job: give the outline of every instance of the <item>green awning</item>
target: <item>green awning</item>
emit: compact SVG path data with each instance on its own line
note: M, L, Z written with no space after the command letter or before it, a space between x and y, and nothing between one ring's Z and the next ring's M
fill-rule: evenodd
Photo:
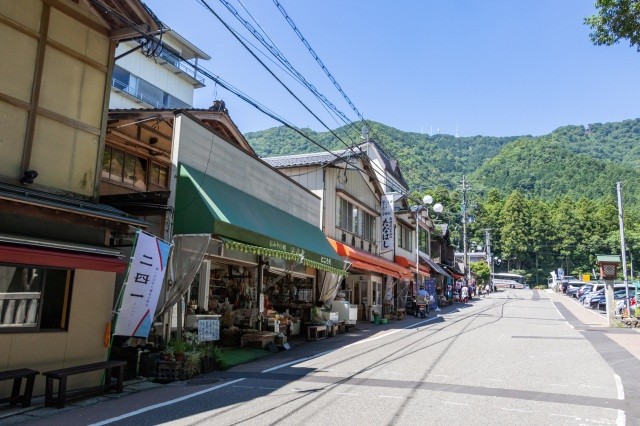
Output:
M174 224L174 234L211 233L236 242L236 248L241 247L244 251L292 260L304 257L303 263L307 266L326 271L344 275L344 262L333 249L320 229L311 224L225 183L181 163L178 175Z

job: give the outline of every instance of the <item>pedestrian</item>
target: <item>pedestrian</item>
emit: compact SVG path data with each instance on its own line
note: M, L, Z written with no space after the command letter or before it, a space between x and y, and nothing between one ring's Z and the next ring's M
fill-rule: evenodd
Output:
M490 287L488 283L487 283L485 287L485 295L489 293L490 293Z
M461 302L466 304L468 302L469 296L469 289L466 284L461 288L461 293L460 298L461 296Z

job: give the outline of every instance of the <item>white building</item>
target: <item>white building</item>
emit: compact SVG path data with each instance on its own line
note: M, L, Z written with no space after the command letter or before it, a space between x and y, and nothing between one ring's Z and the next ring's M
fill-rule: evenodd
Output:
M164 109L177 109L193 107L194 90L205 86L205 78L197 69L198 61L203 59L208 61L211 57L174 31L169 30L160 36L156 36L160 43L152 43L143 38L122 43L116 48L116 60L112 79L109 109L153 108Z

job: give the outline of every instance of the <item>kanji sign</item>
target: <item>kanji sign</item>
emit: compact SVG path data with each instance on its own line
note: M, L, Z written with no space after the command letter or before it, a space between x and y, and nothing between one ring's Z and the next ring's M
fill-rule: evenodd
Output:
M384 194L381 198L381 219L382 223L381 252L389 251L394 249L394 231L395 227L394 204L394 193L387 194Z
M172 245L146 232L138 231L133 254L130 261L128 273L123 289L122 302L118 314L114 335L142 337L148 337L165 275L170 251Z

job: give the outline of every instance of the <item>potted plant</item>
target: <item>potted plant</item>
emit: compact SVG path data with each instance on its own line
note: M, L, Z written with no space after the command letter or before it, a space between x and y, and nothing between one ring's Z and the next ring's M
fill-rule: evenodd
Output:
M198 375L201 373L201 365L203 354L201 350L196 349L185 352L185 360L183 368L183 373L184 379L189 379Z
M201 372L204 373L215 371L217 367L217 360L219 356L219 348L212 344L203 343L202 348L202 353L203 353L201 365Z
M180 339L173 339L168 342L167 347L173 351L175 361L180 362L184 362L184 355L187 348L186 342Z

